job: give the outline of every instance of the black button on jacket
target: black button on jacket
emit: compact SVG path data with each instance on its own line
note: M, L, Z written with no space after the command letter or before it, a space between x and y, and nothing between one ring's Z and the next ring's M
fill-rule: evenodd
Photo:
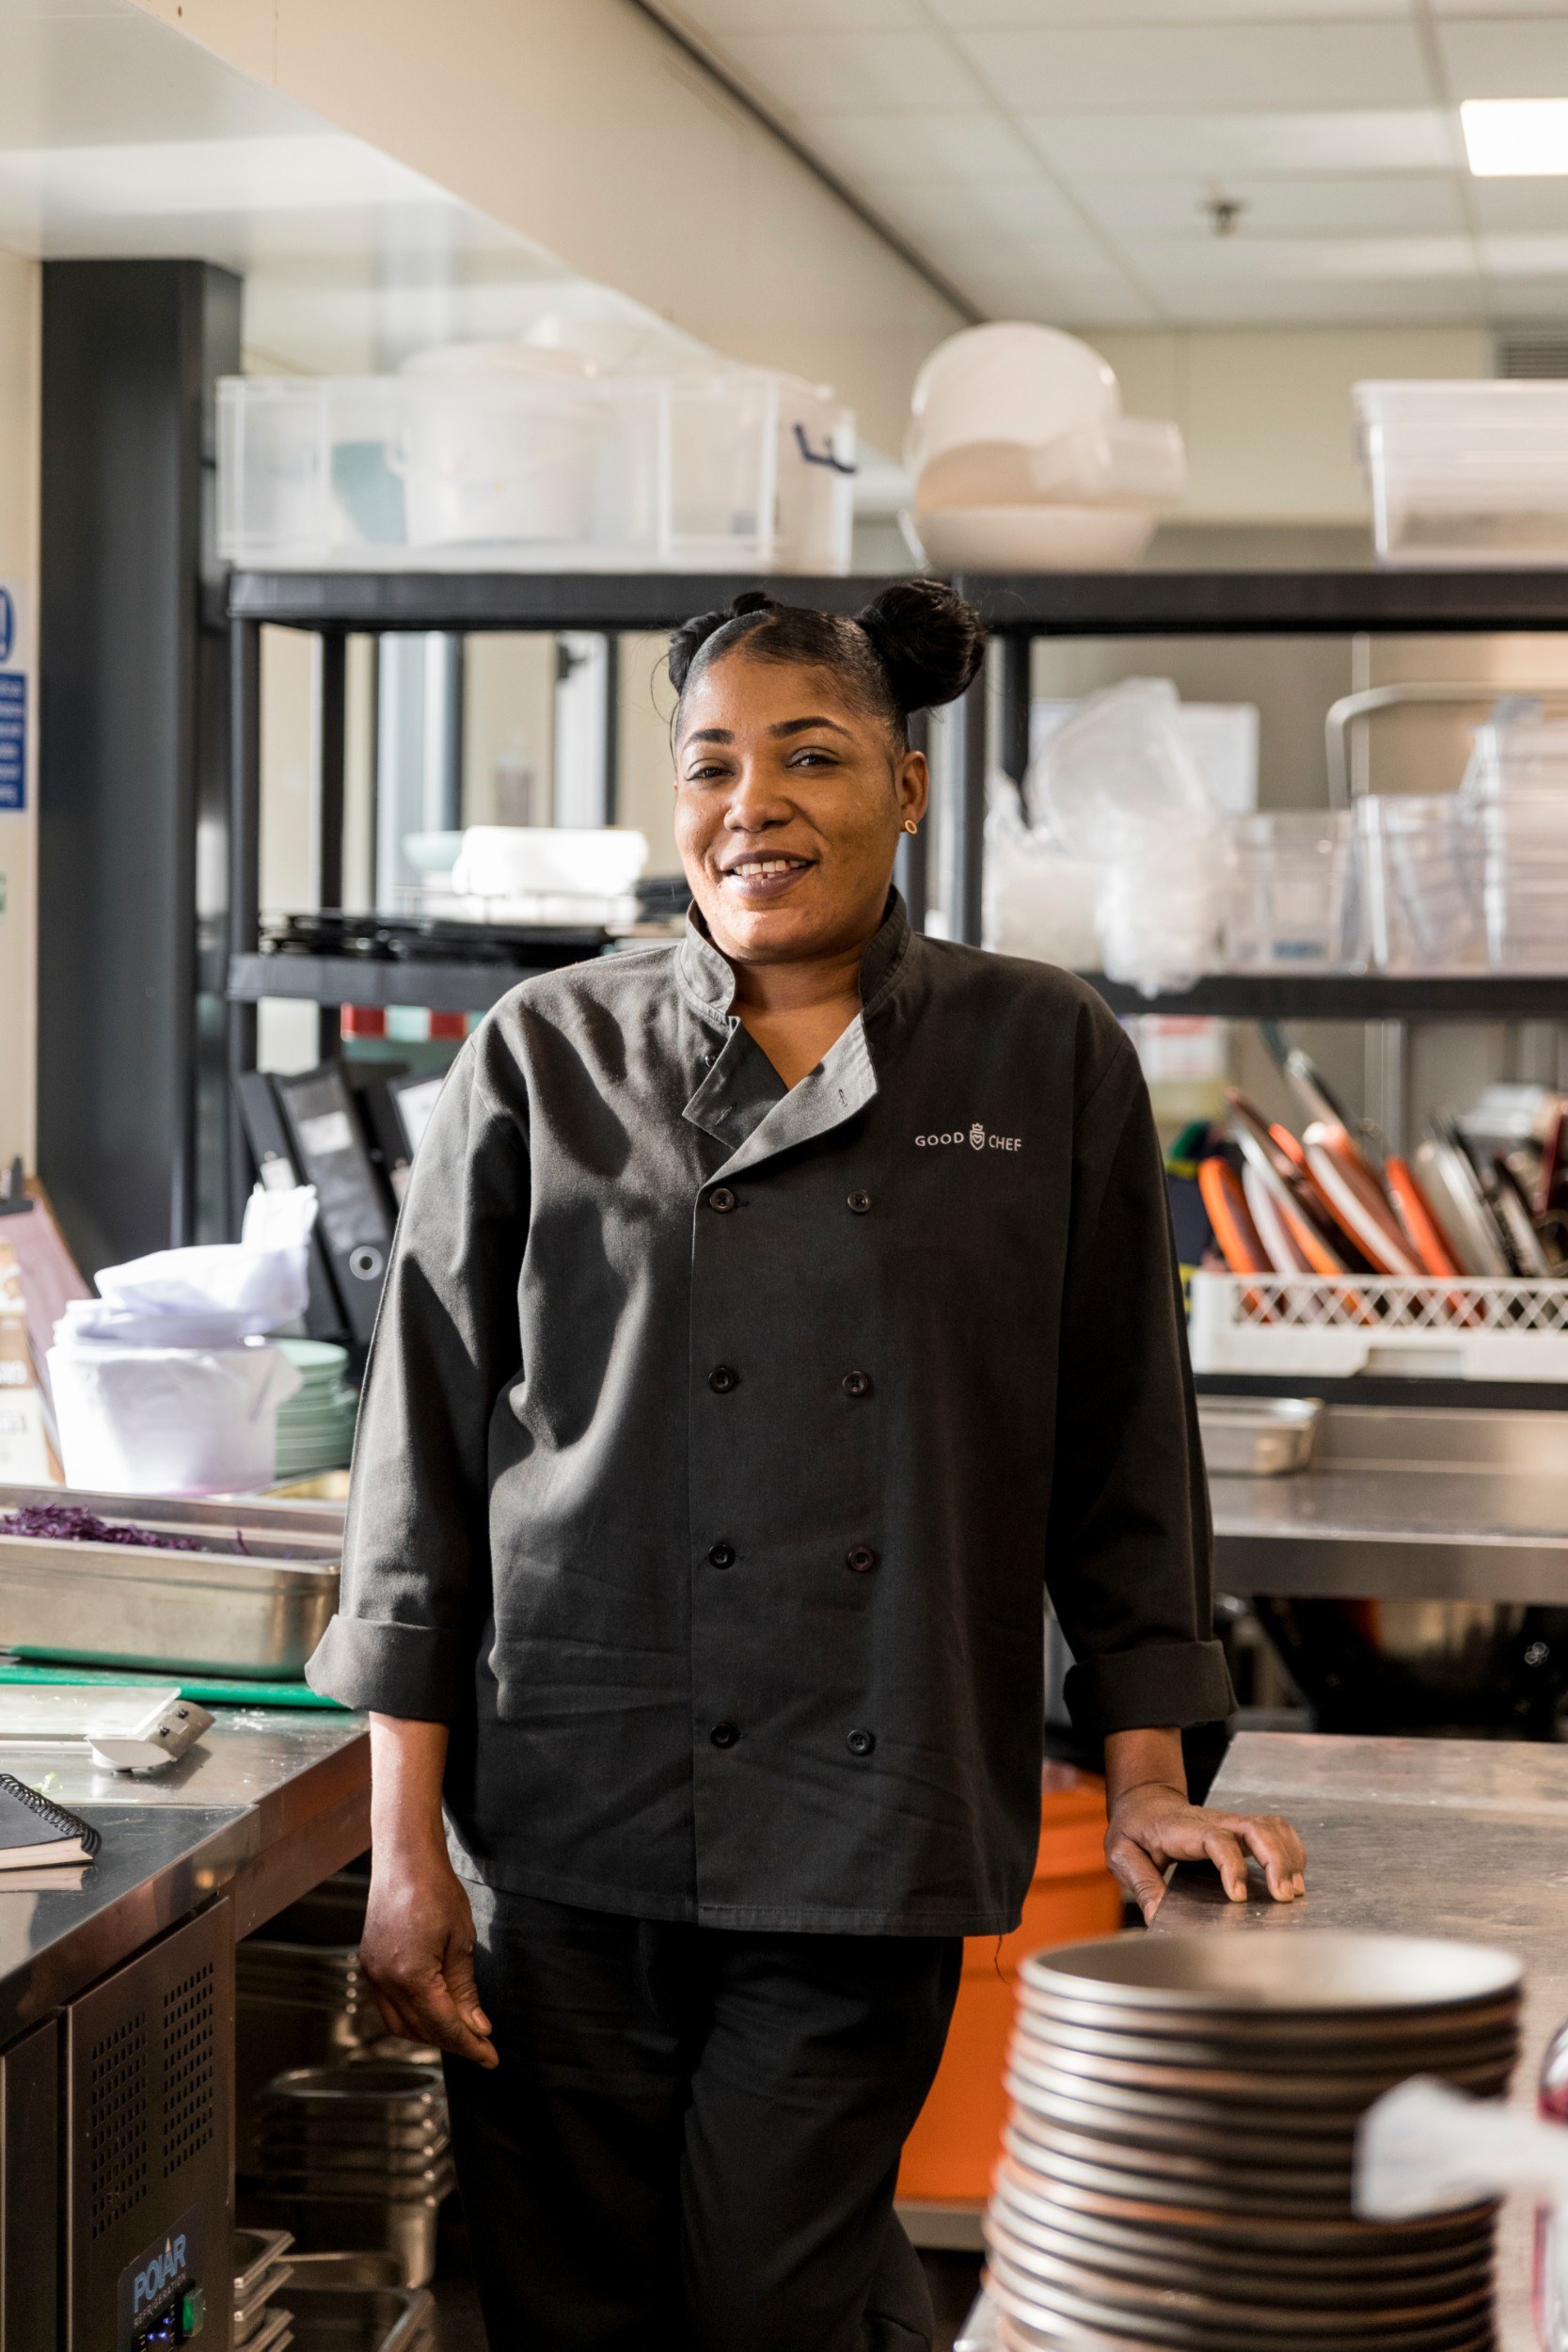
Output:
M731 1015L732 970L705 936L531 979L504 998L463 1049L422 1140L402 1215L360 1418L340 1610L309 1668L313 1684L355 1706L451 1724L447 1808L459 1867L499 1885L604 1910L737 1927L940 1934L1003 1931L1017 1922L1038 1839L1043 1596L1048 1587L1076 1659L1069 1702L1099 1731L1219 1719L1231 1702L1212 1618L1206 1502L1156 1138L1134 1053L1101 999L1066 974L912 935L897 898L863 961L862 1016L792 1091Z

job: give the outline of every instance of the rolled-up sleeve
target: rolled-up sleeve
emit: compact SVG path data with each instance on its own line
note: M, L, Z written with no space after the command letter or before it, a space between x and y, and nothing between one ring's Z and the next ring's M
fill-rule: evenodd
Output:
M529 1216L529 1158L522 1107L505 1104L484 1059L495 1032L488 1025L468 1041L454 1063L418 1150L399 1222L365 1383L356 1442L339 1608L306 1671L312 1687L351 1706L396 1716L451 1723L469 1701L477 1645L490 1607L488 1434L498 1397L521 1372L516 1293Z
M1076 1724L1096 1734L1223 1720L1234 1706L1223 1648L1212 1637L1212 1530L1177 1266L1153 1115L1134 1052L1122 1040L1078 1115L1071 1219L1063 1296L1053 1480L1046 1574L1052 1600L1075 1661L1066 1695Z

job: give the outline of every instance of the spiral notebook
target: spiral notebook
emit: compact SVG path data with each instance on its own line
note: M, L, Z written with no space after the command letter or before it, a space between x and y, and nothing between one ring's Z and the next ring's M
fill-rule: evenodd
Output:
M84 1820L49 1800L10 1774L0 1772L0 1873L47 1865L80 1865L95 1859L102 1842L99 1831Z

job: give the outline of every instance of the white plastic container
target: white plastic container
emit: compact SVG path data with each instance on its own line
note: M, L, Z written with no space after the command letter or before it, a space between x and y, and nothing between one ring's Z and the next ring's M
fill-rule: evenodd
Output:
M1481 958L1481 900L1480 840L1472 807L1461 794L1368 796L1355 803L1369 946L1372 963L1380 969L1437 972L1475 967Z
M277 1345L261 1340L238 1348L197 1349L124 1345L59 1336L47 1356L66 1484L87 1490L148 1494L188 1494L261 1491L275 1482L277 1408L301 1387L301 1375Z
M1499 564L1557 566L1568 563L1568 382L1485 381L1361 382L1354 389L1360 452L1370 484L1377 553L1386 563L1428 565Z
M1462 794L1473 806L1482 849L1484 909L1488 959L1495 969L1568 971L1568 723L1544 719L1537 706L1479 727Z
M433 369L366 379L226 378L219 386L218 548L223 558L242 566L276 569L753 570L758 572L846 573L850 565L854 418L828 390L776 373L740 368L678 375L595 376L565 365L556 371Z
M1242 816L1231 822L1225 930L1226 965L1230 970L1334 970L1355 961L1356 946L1349 921L1352 824L1348 812L1324 810L1269 812Z

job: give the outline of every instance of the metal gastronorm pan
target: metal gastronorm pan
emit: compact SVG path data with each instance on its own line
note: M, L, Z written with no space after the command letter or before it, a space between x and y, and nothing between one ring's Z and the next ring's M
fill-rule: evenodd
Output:
M0 1518L33 1503L63 1504L197 1540L203 1549L193 1551L0 1534L0 1647L98 1666L273 1678L299 1677L336 1607L341 1548L341 1513L328 1506L261 1501L170 1499L0 1484Z

